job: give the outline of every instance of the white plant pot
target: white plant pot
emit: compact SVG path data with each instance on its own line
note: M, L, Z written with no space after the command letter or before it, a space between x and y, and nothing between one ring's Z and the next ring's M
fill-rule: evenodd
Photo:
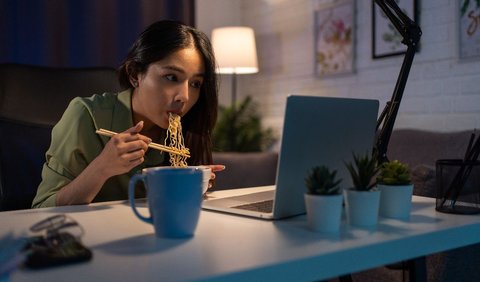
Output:
M397 219L404 220L408 220L410 216L412 204L413 184L407 185L385 185L379 184L378 187L381 191L380 204L380 216L384 217Z
M364 227L371 227L376 225L378 221L379 208L380 200L380 190L362 191L358 191L350 189L346 189L345 192L347 222L351 225L359 226Z
M338 232L340 227L342 210L343 198L343 194L335 195L318 195L304 194L307 215L308 225L311 230L319 232L327 232L331 233Z

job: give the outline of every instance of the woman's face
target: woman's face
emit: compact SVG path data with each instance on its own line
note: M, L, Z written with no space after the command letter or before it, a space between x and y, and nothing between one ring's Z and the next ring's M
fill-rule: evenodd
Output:
M149 130L156 126L166 129L169 125L168 118L170 112L178 115L183 116L192 108L199 98L201 88L204 78L205 69L203 60L199 52L195 48L191 47L173 53L164 59L160 60L149 65L146 72L138 75L137 80L139 85L134 90L132 100L132 104L134 115L134 123L144 120L144 130Z

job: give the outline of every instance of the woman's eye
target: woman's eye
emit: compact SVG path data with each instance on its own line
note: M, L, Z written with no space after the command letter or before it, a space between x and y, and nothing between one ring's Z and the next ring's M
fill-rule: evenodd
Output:
M191 85L190 83L191 87L196 88L201 88L202 84L202 82L200 81L195 81L191 83Z
M163 77L169 81L177 81L177 77L174 75L166 75Z

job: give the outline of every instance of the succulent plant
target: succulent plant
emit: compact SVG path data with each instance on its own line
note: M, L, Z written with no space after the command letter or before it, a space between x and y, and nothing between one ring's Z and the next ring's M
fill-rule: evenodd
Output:
M406 185L411 183L409 167L405 164L397 160L392 160L394 161L389 161L382 164L380 168L380 172L377 178L377 183L387 185Z
M331 171L328 167L322 165L313 167L305 179L305 184L307 188L309 194L316 195L336 195L341 193L340 187L339 185L342 180L336 178L337 171L335 170Z
M364 155L359 155L353 154L353 162L345 163L346 166L351 176L352 180L354 186L353 189L359 191L368 191L375 187L376 183L375 180L375 176L377 175L379 168L377 164L377 159L367 153Z

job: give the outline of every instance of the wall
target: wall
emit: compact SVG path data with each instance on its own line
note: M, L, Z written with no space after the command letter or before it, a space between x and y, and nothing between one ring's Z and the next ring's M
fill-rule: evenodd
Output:
M219 0L195 0L195 13L196 26L211 38L211 32L215 27L232 26L244 25L242 22L242 6L243 0L229 0L225 1ZM219 75L220 81L220 90L219 101L221 105L227 105L230 103L231 79L230 75ZM240 89L242 82L246 83L245 79L240 82L237 78L238 94L241 98L241 89Z
M374 60L371 56L371 0L356 0L356 22L355 73L349 75L321 78L315 76L313 52L314 48L314 0L239 0L235 1L213 0L197 0L197 11L198 27L209 34L212 28L217 26L230 25L240 17L240 24L255 28L256 34L260 73L252 75L238 76L238 95L252 95L262 107L265 124L281 131L286 95L293 94L344 97L372 98L380 100L380 111L390 99L404 56L398 56ZM480 61L459 61L457 53L457 0L419 0L420 23L423 33L420 52L416 54L394 128L415 128L442 131L453 131L480 127L480 92L477 85L480 80ZM224 84L229 83L228 79L222 78L221 101L228 102L228 88ZM228 7L224 2L229 2L232 6ZM210 11L222 11L214 13Z

